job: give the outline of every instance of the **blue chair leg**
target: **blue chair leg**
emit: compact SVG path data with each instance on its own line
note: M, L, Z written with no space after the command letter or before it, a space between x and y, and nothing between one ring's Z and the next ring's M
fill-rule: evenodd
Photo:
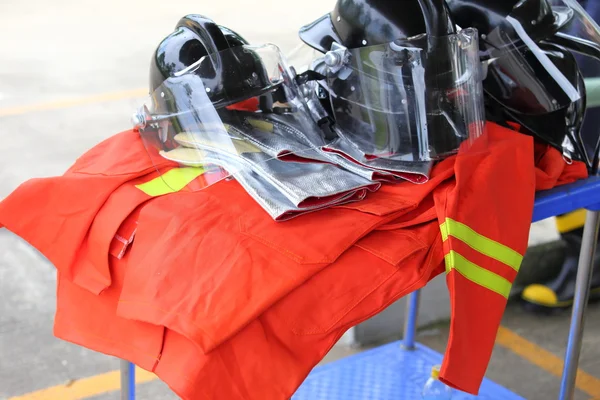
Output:
M578 366L585 319L585 313L589 296L593 267L593 261L596 249L599 227L600 229L600 212L596 211L588 211L585 224L581 249L576 280L575 294L563 372L559 400L572 400L574 395L576 377Z
M420 290L417 290L409 295L406 312L405 321L403 340L402 348L405 350L415 350L415 341L417 324L417 320L420 296Z
M121 388L121 400L135 400L135 365L125 360L121 360L120 366Z

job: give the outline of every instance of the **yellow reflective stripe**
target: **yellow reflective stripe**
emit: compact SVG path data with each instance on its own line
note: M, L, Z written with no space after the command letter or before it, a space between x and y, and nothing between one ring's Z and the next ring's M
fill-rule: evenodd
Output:
M445 222L440 225L441 233L443 242L447 241L449 234L448 235L448 230L446 222Z
M586 209L581 209L556 217L556 224L557 230L561 233L565 233L583 227L585 223L586 213Z
M162 175L148 182L141 184L135 186L148 195L154 197L164 195L169 193L178 192L195 179L204 173L204 169L199 167L187 167L183 168L175 168L168 171Z
M509 266L518 272L523 258L523 256L511 248L486 237L476 232L466 225L446 217L446 221L440 226L443 240L446 241L450 235L464 242L475 250L487 256L503 263Z
M492 291L497 293L508 299L512 285L508 280L489 271L471 262L452 249L445 257L446 271L448 274L453 268L464 277L469 280Z

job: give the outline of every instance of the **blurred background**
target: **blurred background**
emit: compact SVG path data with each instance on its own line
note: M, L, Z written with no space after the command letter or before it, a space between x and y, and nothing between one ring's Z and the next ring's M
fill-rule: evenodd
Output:
M148 94L149 60L158 43L172 31L179 18L190 13L202 14L238 32L253 44L273 42L296 63L304 53L295 51L302 45L296 34L299 28L332 10L334 0L304 0L300 2L224 0L128 1L56 0L0 0L0 188L0 200L27 179L61 174L85 151L107 137L131 127L130 116L143 102ZM0 229L0 400L61 399L59 389L82 379L94 378L76 398L118 399L118 375L110 372L119 369L118 360L57 340L52 335L55 300L55 270L40 254L8 231ZM560 383L559 377L570 313L567 309L548 316L524 311L517 300L509 306L503 326L511 333L500 339L487 376L529 399L554 399ZM516 286L515 298L525 285L551 277L560 267L564 245L552 219L533 225L531 233L531 249ZM380 315L349 331L324 362L357 352L370 346L398 338L403 320L403 300ZM445 348L449 314L447 293L443 279L437 279L424 291L419 341L439 351ZM592 305L586 326L581 366L584 383L578 385L577 399L600 398L600 309ZM138 387L138 399L175 399L167 387L153 378Z
M130 116L143 102L148 93L149 62L153 52L161 40L172 31L179 18L190 13L204 14L219 23L237 31L252 43L274 42L287 55L301 43L296 33L299 27L326 13L334 5L332 1L305 0L300 3L279 2L271 0L250 1L234 0L211 1L205 0L164 2L151 0L103 1L83 0L32 1L0 0L0 127L3 137L11 137L1 146L0 173L0 197L4 197L20 183L30 177L60 174L84 151L99 141L113 134L131 127Z

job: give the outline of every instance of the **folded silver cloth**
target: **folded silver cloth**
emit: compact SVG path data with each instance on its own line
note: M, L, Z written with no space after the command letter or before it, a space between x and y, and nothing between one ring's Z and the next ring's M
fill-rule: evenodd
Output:
M266 114L237 112L235 116L237 119L236 124L226 124L226 130L235 137L241 137L253 144L271 157L284 161L309 162L322 162L331 163L330 159L323 154L319 149L325 145L321 132L317 131L314 124L301 120L297 114L276 114L272 113Z
M374 182L396 183L404 181L402 177L386 171L369 168L352 161L348 158L336 153L319 150L329 161L357 175Z
M253 164L245 159L237 157L226 157L221 153L204 149L200 153L197 148L179 147L163 154L167 158L189 166L200 166L207 167L211 165L215 165L228 170L231 177L235 178L245 190L275 221L285 221L300 215L334 206L363 200L369 191L374 191L380 186L376 182L369 185L358 185L354 188L336 193L326 193L326 196L306 196L300 200L293 186L289 184L284 185L281 181L284 177L278 174L266 178L261 166L260 173L256 171ZM273 159L268 159L277 163L293 165L299 163L289 163ZM289 199L290 192L295 197L295 202ZM291 182L303 184L304 182L295 179ZM316 164L321 166L337 167L327 164ZM299 164L305 166L310 164Z
M351 159L330 151L323 151L327 146L322 133L308 127L310 125L298 120L294 114L283 115L273 114L259 114L253 113L245 115L241 114L237 116L246 123L244 130L231 126L227 128L252 143L271 156L284 161L313 162L324 162L336 164L342 168L370 181L395 183L407 179L405 175L359 164ZM418 180L418 177L408 176L409 180Z
M370 191L376 191L381 184L369 180L332 164L322 163L288 162L270 158L264 153L247 153L243 155L244 160L251 164L253 170L264 179L269 182L281 192L297 207L309 206L320 203L328 203L332 200L352 191L360 189L366 189Z
M251 170L275 188L296 207L302 208L331 203L342 198L351 192L359 190L376 191L382 185L343 169L331 163L288 162L272 157L241 137L236 135L235 131L229 130L234 146L229 146L225 149L218 146L218 141L215 143L191 133L181 133L175 136L175 140L182 148L176 149L168 153L181 152L188 148L192 156L178 156L174 153L171 159L187 160L198 156L197 148L202 150L200 163L212 163L220 166L234 175L240 170L244 171ZM164 154L169 159L169 153Z
M390 175L414 183L424 183L428 181L433 162L429 161L407 161L390 158L375 158L369 157L346 139L339 137L321 148L324 152L334 157L338 163L342 163L341 158L361 167L371 170L383 175L379 177L389 178ZM375 175L373 180L382 180ZM346 162L344 168L351 169Z
M346 204L362 200L366 197L368 190L364 189L353 190L336 197L331 197L328 202L321 201L310 204L305 204L301 207L294 206L281 192L258 174L251 170L242 168L237 170L233 175L238 182L253 199L276 221L286 221L304 214L324 209L336 205Z

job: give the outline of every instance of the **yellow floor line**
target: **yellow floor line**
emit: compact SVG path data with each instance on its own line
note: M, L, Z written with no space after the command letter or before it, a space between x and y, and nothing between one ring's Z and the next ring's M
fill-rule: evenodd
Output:
M9 400L76 400L88 398L97 395L121 389L120 388L120 371L117 370L83 379L76 380L66 384L51 387L8 399ZM136 367L136 384L152 381L157 379L156 375Z
M561 377L563 368L563 360L555 355L522 337L509 329L501 326L497 336L496 343L506 348L531 363L557 377ZM593 376L578 368L576 383L576 387L583 392L595 398L600 398L600 379Z
M148 96L148 89L133 89L131 90L119 91L64 100L44 103L33 104L6 108L0 108L0 117L19 115L37 111L44 111L71 107L95 103L139 97Z

